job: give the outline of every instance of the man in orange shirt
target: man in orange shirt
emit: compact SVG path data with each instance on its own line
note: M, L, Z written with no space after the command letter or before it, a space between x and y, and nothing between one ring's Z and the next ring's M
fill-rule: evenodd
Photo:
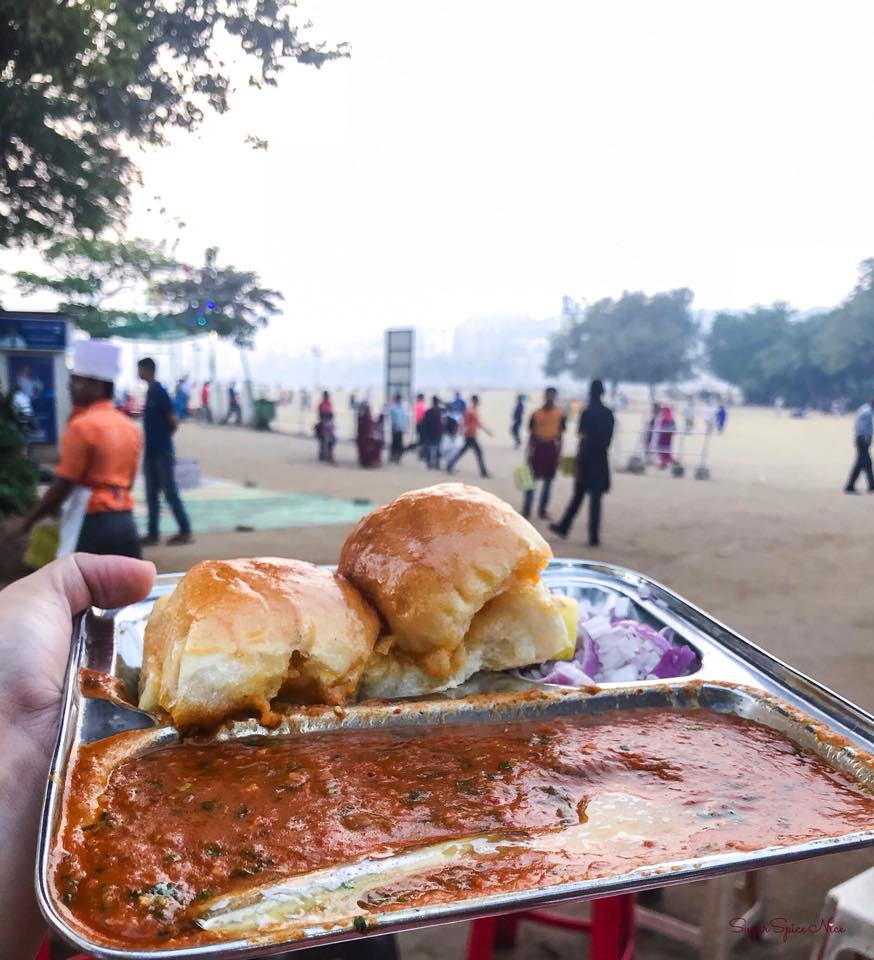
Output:
M471 397L471 405L465 411L463 416L464 438L464 444L449 462L447 466L447 473L453 473L457 462L468 449L472 449L476 456L482 478L489 478L489 474L486 468L482 451L477 439L477 433L481 429L491 436L491 431L482 424L478 414L479 398L476 394Z
M553 386L545 390L545 403L530 417L527 461L535 481L540 480L542 483L538 514L540 518L546 520L550 519L547 510L552 484L559 462L562 436L567 424L564 415L556 403L557 391ZM534 497L534 487L524 493L522 514L527 520L530 516Z
M128 417L116 410L112 402L113 382L119 371L121 350L109 342L92 340L75 342L70 390L74 411L61 438L61 454L54 481L36 506L19 522L14 533L26 534L42 517L55 512L79 487L91 490L76 542L76 550L96 554L114 554L138 558L141 554L139 539L133 519L131 489L138 465L142 442L139 430Z

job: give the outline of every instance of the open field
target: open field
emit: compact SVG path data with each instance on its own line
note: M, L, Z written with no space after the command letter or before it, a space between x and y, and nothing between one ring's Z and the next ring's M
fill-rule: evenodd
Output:
M874 496L846 497L840 491L851 461L850 418L791 419L766 410L730 409L726 434L713 438L712 480L676 479L652 469L645 476L614 474L614 489L605 501L604 528L598 558L641 570L675 589L740 632L866 708L874 709L870 584L871 537L874 532ZM275 491L386 501L401 491L445 479L425 470L411 454L401 466L365 471L356 468L352 444L339 443L337 468L315 462L315 441L233 428L184 425L178 439L178 454L199 460L204 473ZM279 554L332 563L350 525L338 524L288 529L201 533L192 546L154 549L148 553L162 571L182 570L200 558ZM874 864L874 852L819 859L770 871L776 908L771 913L799 923L815 922L826 888ZM493 479L482 484L515 504L518 500L510 475L520 456L510 448L505 421L492 423L498 436L484 444ZM403 937L403 960L462 956L463 924ZM581 956L571 935L528 929L514 957L536 958ZM794 937L785 945L751 948L750 954L800 958L810 955L810 938ZM693 887L668 892L666 903L679 915L693 920L699 900ZM692 957L695 953L645 935L640 957ZM587 557L582 514L568 541L553 543L557 555ZM569 497L570 479L558 479L551 510L557 514ZM640 412L622 415L623 444L638 428ZM472 458L461 461L457 479L479 483ZM502 410L487 403L485 415L496 419Z

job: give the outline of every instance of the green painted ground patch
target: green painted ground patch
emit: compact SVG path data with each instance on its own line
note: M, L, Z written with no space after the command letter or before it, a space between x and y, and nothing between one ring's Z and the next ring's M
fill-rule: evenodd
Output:
M181 491L182 498L188 512L194 532L233 531L240 527L258 530L354 523L370 510L370 506L332 497L304 494L285 494L256 487L248 487L225 480L205 479L199 488ZM146 533L146 510L144 489L140 481L134 488L135 518L141 533ZM161 533L170 535L176 531L175 522L162 497L161 508Z

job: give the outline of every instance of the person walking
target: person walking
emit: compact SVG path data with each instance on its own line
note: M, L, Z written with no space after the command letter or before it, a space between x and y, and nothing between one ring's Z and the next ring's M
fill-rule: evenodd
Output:
M448 412L448 405L443 408L441 450L441 458L447 463L460 451L464 441L458 419Z
M540 480L542 484L538 512L540 519L552 519L546 514L552 485L559 462L562 436L566 426L566 420L561 410L556 403L557 391L553 386L545 390L545 401L542 407L534 411L530 419L527 461L535 481ZM524 493L522 514L526 519L530 517L535 491L533 487Z
M323 391L322 396L317 408L317 420L315 432L319 445L318 459L322 462L333 462L333 448L335 437L335 431L332 402L328 391Z
M233 416L234 422L238 425L242 424L242 411L239 401L239 397L234 384L232 382L228 387L228 409L226 414L222 421L222 424L228 424Z
M421 422L427 408L425 394L423 393L418 393L414 405L414 420L417 427Z
M874 493L874 473L870 451L874 429L874 398L858 407L854 421L853 431L856 450L856 459L843 492L850 494L857 494L856 483L860 475L864 473L867 481L869 493Z
M210 397L211 381L208 380L203 383L201 390L201 419L208 423L213 423L213 418L210 406Z
M440 469L440 453L443 434L443 413L439 396L432 396L431 406L424 413L419 425L420 442L424 451L424 459L429 469Z
M514 448L519 449L522 444L520 434L522 422L524 415L524 395L519 394L513 409L510 432L514 440Z
M424 393L418 393L414 405L414 424L416 432L416 441L407 449L417 448L417 455L420 460L426 460L427 454L424 447L421 434L421 423L427 409L425 397Z
M166 390L156 379L156 363L151 357L140 359L137 366L139 378L148 384L143 416L143 425L145 441L143 464L148 512L148 532L141 542L145 545L158 545L159 540L160 498L162 493L176 520L178 532L166 541L167 545L181 545L193 542L190 522L178 491L175 476L175 455L173 437L178 425L170 398Z
M685 433L688 434L692 433L694 426L695 413L694 412L694 401L692 397L688 397L685 405L683 409L684 429Z
M571 499L560 522L550 525L550 530L561 538L566 538L586 495L589 494L588 542L590 547L598 547L600 542L601 496L610 490L610 476L608 452L614 429L614 414L602 402L604 390L603 383L598 379L591 381L588 406L581 413L578 427L579 445L576 463L574 491Z
M659 462L659 469L664 469L675 461L672 452L673 437L676 431L676 426L671 407L667 404L661 407L656 423L655 429L656 433L655 444Z
M715 418L716 427L719 434L723 433L726 425L727 415L727 411L724 404L720 403L716 411Z
M131 492L142 447L142 438L135 424L113 405L113 382L120 372L121 350L107 341L83 340L73 344L73 365L69 386L73 410L60 440L60 458L52 484L36 505L8 531L13 541L29 533L38 520L61 509L58 555L79 551L139 558L141 553L140 541L133 518Z
M184 376L177 381L174 394L174 404L177 418L180 422L184 422L187 418L189 398L189 393L187 381L187 376Z
M333 411L326 412L316 428L319 439L319 460L336 466L337 462L334 456L334 450L336 442L336 429Z
M485 464L483 454L477 438L478 431L482 430L490 436L492 435L490 430L482 424L478 413L479 401L478 395L472 395L470 406L465 410L463 418L464 442L462 446L451 458L447 466L447 472L452 474L458 461L468 449L472 449L476 455L481 477L486 478L490 477Z
M446 413L455 419L459 424L462 422L467 406L459 391L456 390L453 398L446 406Z
M657 402L653 402L651 407L650 416L646 421L643 431L643 442L644 458L646 463L650 464L654 462L657 437L657 426L661 410L661 405Z
M389 417L391 433L390 461L399 465L404 451L404 445L403 440L408 421L406 409L403 404L401 394L396 392L389 408Z
M358 452L359 466L363 468L380 466L382 445L378 437L378 431L377 422L373 419L368 402L361 402L357 422L356 444Z
M321 399L317 408L317 412L320 417L328 413L333 413L333 408L330 393L326 390L322 392Z

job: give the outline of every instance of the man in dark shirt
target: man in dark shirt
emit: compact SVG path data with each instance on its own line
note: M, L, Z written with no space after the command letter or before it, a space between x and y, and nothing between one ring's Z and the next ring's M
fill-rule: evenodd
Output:
M189 519L179 495L175 478L175 454L172 436L178 425L171 400L165 388L155 380L156 366L152 358L144 358L138 362L138 375L148 386L143 416L145 442L143 464L148 510L148 535L141 540L144 545L157 545L159 541L160 494L163 493L179 527L178 533L167 540L167 545L179 545L193 542Z
M578 430L580 441L576 464L575 481L573 496L561 520L556 524L550 524L550 530L565 539L587 493L589 497L589 521L588 528L589 546L599 547L599 535L602 495L610 490L610 478L608 452L614 429L614 415L602 402L604 388L601 380L592 380L590 387L589 405L581 412Z
M440 448L443 434L442 411L439 398L434 395L430 409L425 411L419 425L420 441L423 447L425 460L429 469L439 469L440 463Z

